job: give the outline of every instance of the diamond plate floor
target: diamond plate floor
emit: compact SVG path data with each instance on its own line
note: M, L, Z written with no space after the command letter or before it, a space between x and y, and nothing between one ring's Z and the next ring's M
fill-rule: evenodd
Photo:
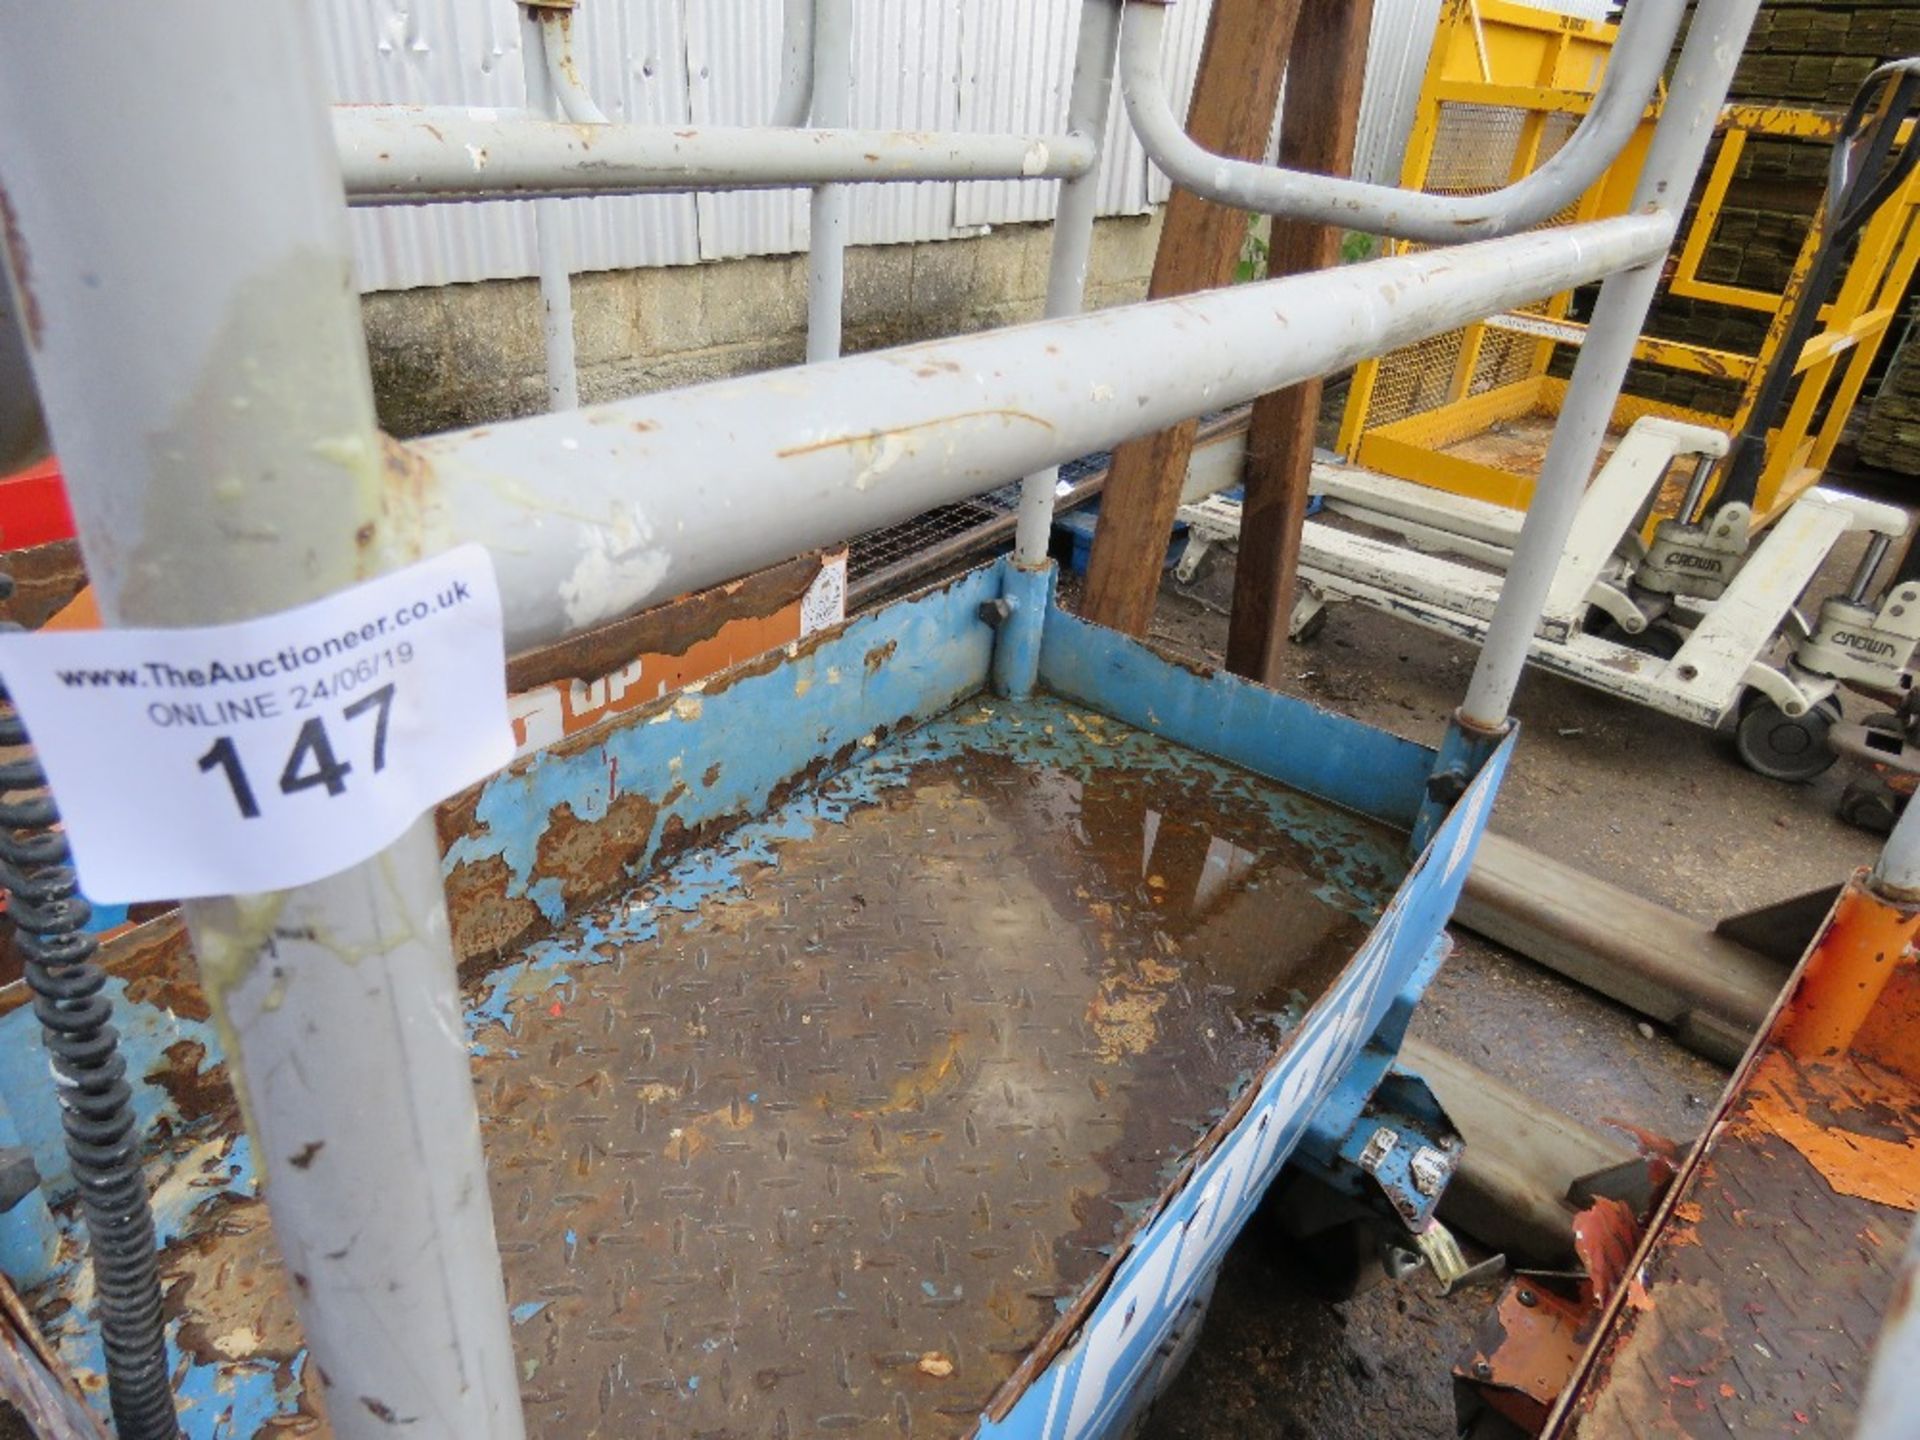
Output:
M1920 1133L1920 1091L1901 1077L1864 1060L1802 1063L1776 1050L1768 1054L1729 1110L1700 1165L1686 1180L1668 1223L1637 1273L1629 1304L1600 1346L1594 1378L1573 1408L1565 1433L1586 1440L1647 1435L1753 1440L1757 1437L1843 1437L1852 1435L1875 1337L1891 1300L1912 1215L1903 1203L1882 1203L1915 1166L1907 1137Z
M737 890L667 914L648 943L607 943L608 961L516 1010L513 1042L522 1063L480 1066L501 1231L533 1430L550 1435L941 1435L967 1432L989 1398L1266 1055L1278 1033L1354 950L1398 848L1398 837L1095 717L1044 702L964 712L909 740L886 787L741 873ZM873 781L857 772L822 787L829 806Z
M864 760L536 945L468 990L477 1086L529 1430L540 1437L944 1436L962 1434L1354 950L1404 869L1400 834L1059 701L973 703L870 750ZM258 1199L229 1194L198 1209L163 1257L183 1348L273 1370L283 1386L280 1412L234 1429L312 1433L297 1329Z

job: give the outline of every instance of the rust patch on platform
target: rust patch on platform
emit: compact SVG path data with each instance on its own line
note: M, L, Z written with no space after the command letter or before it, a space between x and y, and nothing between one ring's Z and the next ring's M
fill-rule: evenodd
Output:
M211 1014L198 984L189 938L177 910L170 910L114 936L102 945L97 959L104 969L127 984L129 998L168 1009L188 1020L203 1021ZM22 980L0 986L0 1015L30 1003L32 995Z
M1495 1306L1477 1328L1469 1355L1452 1369L1456 1380L1473 1386L1484 1403L1528 1434L1538 1434L1550 1409L1574 1373L1598 1314L1527 1277L1510 1281Z
M547 683L598 677L612 672L638 656L686 657L735 621L768 621L798 601L821 570L820 555L812 553L589 631L575 637L513 657L508 666L508 688L517 694ZM779 633L763 645L746 648L685 678L696 679L735 660L796 638L795 634Z
M513 1000L514 1034L476 1063L511 1301L539 1310L515 1330L534 1433L844 1431L856 1436L961 1435L1111 1253L1141 1204L1163 1194L1303 1008L1351 954L1366 926L1313 895L1329 854L1277 827L1258 803L1187 778L1106 768L1066 773L972 750L915 764L909 780L741 874L739 888L688 913L660 905L658 939L610 944L609 960ZM629 900L558 938L615 923ZM1151 1015L1120 1012L1149 996Z
M1798 1063L1781 1052L1763 1054L1753 1071L1752 1094L1742 1117L1734 1123L1773 1133L1791 1145L1840 1194L1911 1212L1920 1201L1920 1099L1902 1085L1890 1086L1860 1061Z
M583 822L568 805L553 810L538 841L536 873L557 878L569 910L599 897L629 880L629 869L643 853L661 807L640 793L627 793L614 798L602 818ZM661 805L671 804L675 797L670 790Z
M511 873L505 861L497 855L456 866L445 881L454 953L463 974L474 964L496 961L547 928L547 923L532 899L511 894Z
M224 1063L207 1066L207 1048L197 1040L183 1039L166 1048L167 1067L144 1078L163 1086L173 1102L183 1125L191 1125L208 1117L231 1115L237 1119L237 1101Z
M509 989L474 1069L528 1421L534 1435L848 1432L855 1437L964 1435L1021 1364L1043 1364L1132 1228L1221 1136L1304 1011L1355 951L1400 851L1395 834L1100 717L1043 699L1018 712L1026 749L945 716L947 737L877 764L822 783L817 817L767 842L719 838L710 854L728 887L673 895L656 876L567 923ZM298 1276L246 1261L267 1231L260 1200L223 1198L197 1210L188 1240L168 1253L196 1354L243 1352L278 1366ZM468 924L484 898L507 928L526 917L494 892L484 864L461 868ZM612 862L582 829L553 841L552 864ZM661 819L668 849L713 836ZM997 702L972 709L986 726L1013 726L1012 708ZM214 1299L206 1289L244 1273L247 1285ZM469 976L469 1005L493 993ZM184 949L147 945L179 966Z
M1888 975L1877 930L1829 924L1778 1003L1764 1043L1741 1069L1646 1244L1553 1434L1601 1440L1624 1434L1705 1436L1846 1435L1851 1431L1868 1370L1870 1347L1895 1292L1902 1247L1920 1185L1920 1090L1908 1076L1844 1048L1849 1037L1886 1045L1908 1005L1906 961ZM1877 903L1855 881L1835 910ZM1885 1017L1863 986L1895 1008ZM1862 1003L1872 1009L1854 1034Z
M303 1335L282 1273L283 1265L263 1204L219 1198L209 1203L209 1214L202 1218L194 1238L168 1248L163 1265L170 1281L165 1300L166 1314L183 1320L178 1339L181 1348L200 1360L259 1360L290 1363L304 1346Z
M1551 411L1539 410L1495 422L1484 430L1437 447L1439 452L1457 459L1530 480L1539 474L1557 419ZM1611 426L1603 438L1596 466L1604 465L1625 431Z

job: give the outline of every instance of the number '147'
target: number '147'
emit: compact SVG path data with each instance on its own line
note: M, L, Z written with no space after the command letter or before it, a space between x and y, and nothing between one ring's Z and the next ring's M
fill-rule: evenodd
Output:
M330 797L344 793L347 776L353 772L354 764L338 759L322 718L313 716L302 723L279 779L279 790L287 795L322 786ZM242 818L259 818L262 811L231 736L220 736L197 762L201 773L222 772ZM370 714L374 717L370 768L376 773L384 768L389 715L395 688L390 682L344 708L341 719L350 722Z

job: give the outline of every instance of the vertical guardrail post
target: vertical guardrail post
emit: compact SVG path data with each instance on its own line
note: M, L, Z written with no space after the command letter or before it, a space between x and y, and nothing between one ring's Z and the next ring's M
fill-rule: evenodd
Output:
M554 410L578 409L579 400L571 289L571 218L563 199L544 199L533 202L539 291L541 301L548 408ZM541 19L547 0L528 0L520 8L521 50L528 111L543 119L566 119L549 77L546 28Z
M1909 804L1892 831L1872 872L1871 883L1876 893L1906 903L1920 900L1920 805Z
M1120 24L1121 0L1083 0L1067 119L1067 132L1088 139L1096 148L1095 164L1083 175L1062 182L1056 207L1044 315L1050 319L1077 314L1082 308L1098 205L1104 143L1107 130ZM1016 524L1015 557L1022 566L1037 566L1047 559L1058 469L1054 466L1023 478Z
M814 186L810 199L808 316L806 359L810 362L834 359L841 353L843 331L844 263L851 195L845 184L831 183ZM816 0L814 19L814 56L811 124L820 128L845 128L850 124L853 26L851 0Z
M265 614L330 593L382 567L381 459L337 163L309 11L295 0L258 0L236 8L130 6L103 28L87 10L52 5L16 13L0 55L0 181L8 198L7 260L23 299L34 369L65 472L89 573L110 623L184 627ZM424 818L383 854L321 883L278 893L196 901L185 908L207 996L223 1038L311 1356L306 1375L323 1390L334 1432L349 1437L410 1433L517 1439L522 1431L516 1376L433 828Z
M782 75L770 124L779 127L797 127L806 125L812 101L815 0L783 0Z
M1652 263L1610 276L1602 286L1496 608L1465 696L1444 741L1425 809L1413 837L1417 849L1507 728L1509 709L1550 587L1660 279L1661 264ZM1721 0L1696 9L1630 208L1680 221L1760 0Z

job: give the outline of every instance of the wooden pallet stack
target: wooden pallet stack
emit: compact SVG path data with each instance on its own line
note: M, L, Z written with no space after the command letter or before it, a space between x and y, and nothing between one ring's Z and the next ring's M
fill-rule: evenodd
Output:
M1911 334L1895 356L1861 426L1856 446L1859 457L1868 464L1904 475L1920 477L1920 348L1911 343Z

